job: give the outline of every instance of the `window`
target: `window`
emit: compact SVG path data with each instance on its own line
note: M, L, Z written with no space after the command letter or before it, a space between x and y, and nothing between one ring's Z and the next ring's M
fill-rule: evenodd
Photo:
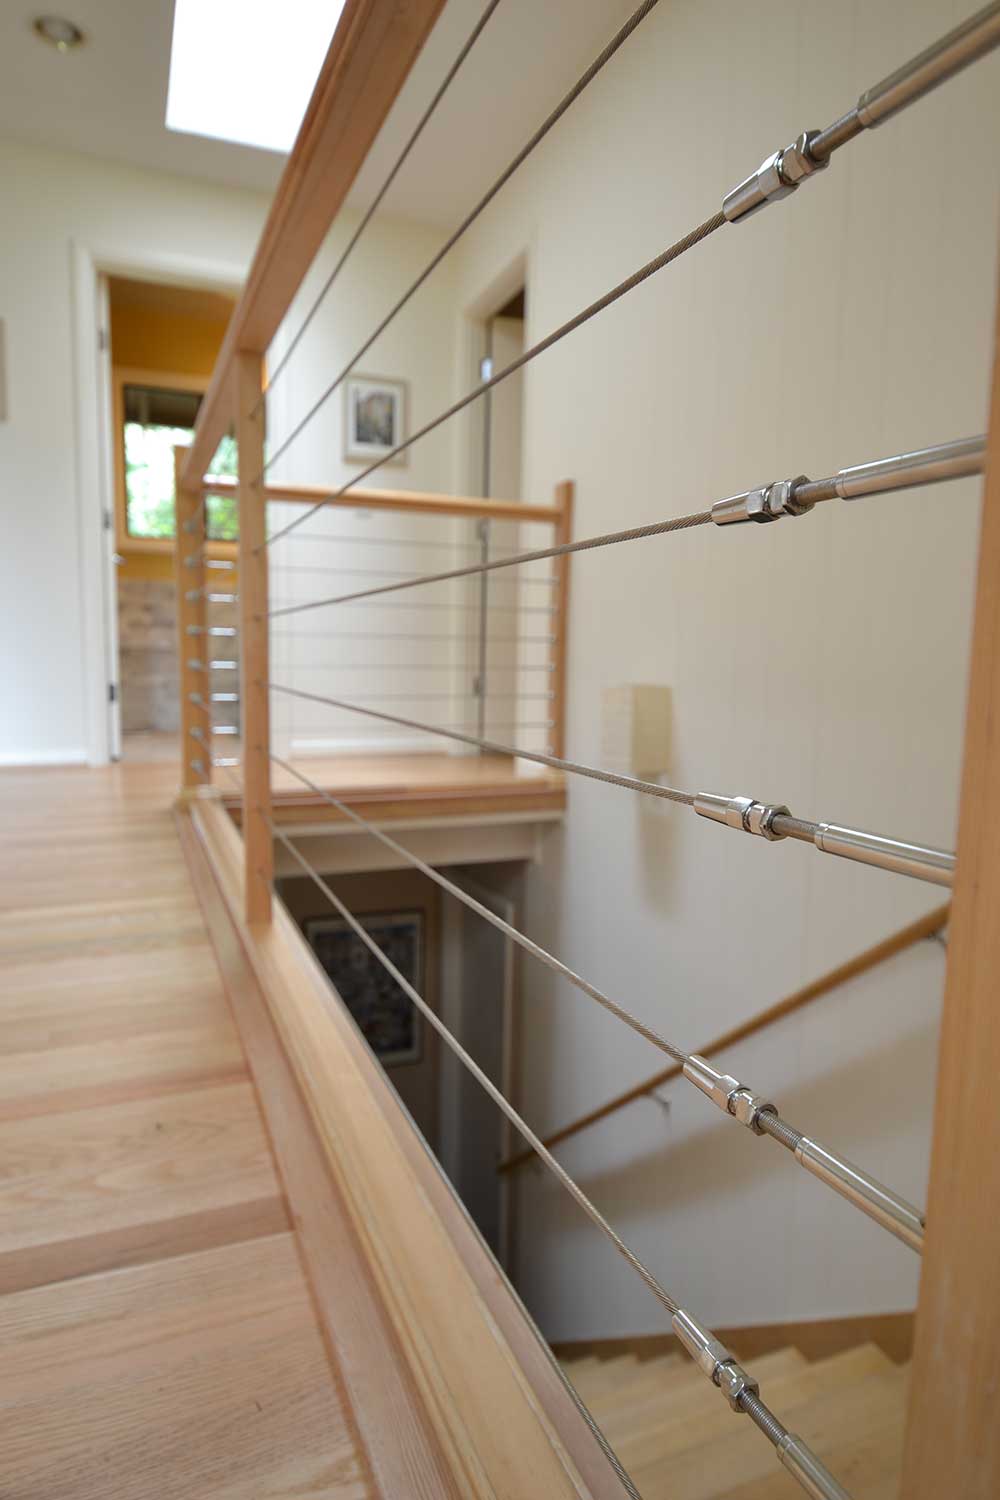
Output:
M142 539L172 539L175 534L174 492L174 446L189 446L202 399L201 392L126 382L122 388L125 518L127 536ZM207 533L211 540L234 541L238 536L236 496L209 496L206 500ZM222 440L208 472L215 476L236 476L236 440L228 435Z

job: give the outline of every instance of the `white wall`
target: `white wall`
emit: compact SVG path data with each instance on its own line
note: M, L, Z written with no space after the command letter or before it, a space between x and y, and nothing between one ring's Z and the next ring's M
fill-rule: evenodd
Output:
M457 627L466 617L451 585L433 585L382 600L315 610L275 620L272 635L272 678L289 686L354 701L414 719L445 724L467 721L470 714L468 652ZM267 401L268 447L275 450L354 357L368 335L435 253L443 237L441 230L394 218L373 221L282 371L278 364L359 222L356 212L340 214L268 353L275 380ZM408 572L444 570L470 561L476 553L474 525L441 517L331 508L316 515L270 548L271 594L276 607L376 586ZM445 263L356 365L357 372L408 382L407 432L414 432L449 403L453 379L451 333L454 302L453 263ZM441 740L347 712L275 694L272 725L278 754L448 748ZM361 472L365 464L343 460L344 386L331 396L269 472L271 480L339 487ZM383 466L360 487L451 492L453 464L451 435L443 430L415 443L402 463ZM277 530L304 510L277 502L270 507L270 529Z
M0 762L83 760L88 746L85 653L93 647L94 600L100 590L99 512L83 504L78 444L93 445L96 432L78 432L74 339L73 247L87 247L106 263L136 267L151 260L194 277L208 266L239 279L249 261L268 205L265 195L205 185L0 140L0 172L5 208L0 224L0 313L6 322L8 417L0 426L0 498L4 538L0 553Z
M836 468L984 428L997 245L995 145L1000 114L1000 58L992 58L838 154L826 174L749 222L725 229L529 368L525 379L525 499L546 498L560 478L576 479L578 536L686 512L757 482ZM601 688L628 681L669 683L673 696L672 784L787 802L797 812L953 847L980 485L968 481L847 506L839 502L773 528L704 529L573 559L568 754L599 762ZM970 7L941 0L762 0L752 5L674 0L656 9L456 252L460 312L519 255L528 259L528 342L535 340L713 212L728 189L802 129L831 122L867 87L961 18ZM564 830L551 836L526 891L529 933L679 1042L692 1048L939 902L938 889L823 857L808 847L740 838L683 810L576 778ZM668 1120L653 1102L636 1105L562 1148L562 1159L665 1284L694 1311L722 1325L905 1308L915 1300L917 1259L800 1171L783 1150L726 1122L693 1091L673 1086ZM929 943L723 1058L727 1068L773 1096L793 1123L836 1146L919 1203L925 1196L943 954ZM529 1304L552 1339L657 1331L664 1320L643 1287L547 1176L521 1174L522 1280ZM525 959L525 1113L535 1129L557 1126L659 1067L661 1055Z

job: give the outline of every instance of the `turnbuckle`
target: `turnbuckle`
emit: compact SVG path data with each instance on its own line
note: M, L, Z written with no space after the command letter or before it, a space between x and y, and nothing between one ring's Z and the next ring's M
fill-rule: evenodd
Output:
M784 516L799 516L812 509L814 502L798 499L796 492L799 487L810 482L806 475L800 475L795 478L776 482L749 490L717 502L711 508L710 514L713 522L718 525L748 522L766 523L777 520Z
M774 819L780 815L789 816L790 812L788 806L764 804L746 796L727 797L715 794L700 793L695 796L692 806L696 813L733 828L764 838L769 841L775 841L787 836L773 828Z
M723 215L731 222L735 222L756 212L770 202L785 198L797 189L803 181L829 165L829 158L815 161L810 152L811 143L821 132L814 130L803 132L788 147L770 154L757 170L726 195L723 204Z

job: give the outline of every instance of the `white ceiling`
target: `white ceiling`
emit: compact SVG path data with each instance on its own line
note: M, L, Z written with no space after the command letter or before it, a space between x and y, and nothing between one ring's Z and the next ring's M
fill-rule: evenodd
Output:
M286 158L279 154L166 131L164 121L174 0L2 0L0 7L0 134L221 184L273 191ZM632 8L631 0L502 0L386 201L385 211L452 226L582 70L600 50ZM361 207L369 201L482 9L485 0L449 0L355 184L351 199ZM86 44L63 56L34 36L31 22L44 8L69 18L87 33Z

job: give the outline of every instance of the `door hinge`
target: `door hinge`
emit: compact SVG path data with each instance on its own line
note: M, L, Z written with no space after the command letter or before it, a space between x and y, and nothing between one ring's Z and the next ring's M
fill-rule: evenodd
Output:
M110 342L109 337L108 330L101 326L98 330L98 346L100 351L104 352L108 350Z
M491 356L486 356L480 362L480 379L485 382L492 378L494 370L493 360Z
M111 532L113 517L110 509L105 509L103 513L103 528L105 532Z
M118 699L118 684L111 682L108 686L108 701L112 704L116 703Z

